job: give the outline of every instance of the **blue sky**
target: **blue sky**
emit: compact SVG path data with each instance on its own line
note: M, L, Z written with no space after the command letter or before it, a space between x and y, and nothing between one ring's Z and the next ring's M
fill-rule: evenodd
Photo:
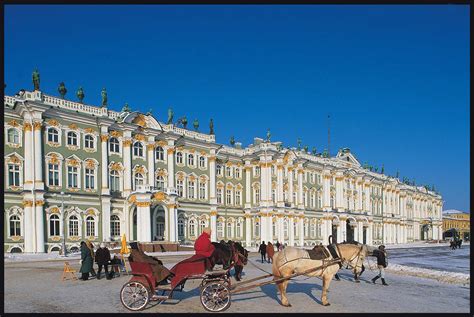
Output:
M269 127L274 141L279 140L286 146L295 146L299 136L304 144L322 151L327 145L327 115L331 114L331 154L335 155L340 147L349 147L359 160L379 167L384 164L386 173L393 176L397 171L420 184L434 184L441 192L445 201L444 209L469 210L469 111L469 46L469 7L465 5L395 6L331 6L327 5L269 6L98 6L56 6L6 5L5 10L5 71L6 93L10 95L22 88L32 89L31 74L36 66L41 74L41 90L57 96L57 85L63 80L68 90L67 99L77 100L75 93L80 85L85 91L84 102L99 105L101 88L107 87L110 108L120 110L126 101L133 109L145 112L151 107L158 120L165 121L168 107L172 106L176 118L186 115L190 124L196 117L200 122L200 131L208 132L209 119L213 117L217 142L228 144L231 135L246 146L256 137L264 137Z

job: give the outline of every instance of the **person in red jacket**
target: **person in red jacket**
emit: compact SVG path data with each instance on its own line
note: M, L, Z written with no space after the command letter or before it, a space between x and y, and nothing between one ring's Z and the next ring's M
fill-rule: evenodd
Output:
M205 227L207 228L204 228L202 233L196 240L194 246L194 250L196 251L196 255L201 255L210 258L213 253L215 249L215 248L210 239L211 234L211 230L209 227Z

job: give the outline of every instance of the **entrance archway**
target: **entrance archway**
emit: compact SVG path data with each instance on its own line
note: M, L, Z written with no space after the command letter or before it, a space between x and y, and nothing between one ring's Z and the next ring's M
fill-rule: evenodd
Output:
M155 241L161 241L165 240L165 227L166 229L165 212L163 206L159 205L157 205L153 208L152 213L152 240Z
M421 240L428 240L429 238L428 234L430 229L430 225L428 224L426 224L421 227Z
M351 219L348 219L346 223L346 241L349 242L353 242L354 240L354 226L350 224L352 224L353 223Z

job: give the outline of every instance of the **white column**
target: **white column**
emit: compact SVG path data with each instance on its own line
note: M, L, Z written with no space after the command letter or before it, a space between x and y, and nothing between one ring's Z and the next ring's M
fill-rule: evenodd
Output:
M33 126L34 124L34 160L35 178L34 176L35 182L35 190L44 190L43 171L43 165L42 142L42 136L41 132L42 128L42 120L35 120ZM43 239L43 251L37 251L40 252L44 252L44 237ZM29 159L25 155L25 161Z
M111 236L110 233L110 224L111 204L110 197L105 196L101 198L102 211L101 216L102 214L102 241L110 241ZM129 210L124 208L124 216L127 212L125 210Z
M288 217L288 226L289 226L288 230L289 240L288 245L290 246L294 246L294 239L295 235L294 228L294 215L293 217L292 215Z
M174 141L172 140L168 140L167 158L168 178L168 187L171 188L175 188L175 184L174 165L174 150L175 152L174 145ZM183 186L186 187L186 184ZM212 182L212 177L211 180Z
M346 208L344 208L345 204L344 205L343 190L343 178L342 173L338 172L337 176L336 177L336 208L339 210L337 211L342 211Z
M217 209L216 211L215 207L211 207L210 216L211 237L211 239L212 242L217 242L217 220Z
M246 209L251 208L251 194L252 196L251 187L251 170L252 168L250 164L250 161L245 161L245 167L244 165L245 173L245 207Z
M246 247L250 247L251 245L251 235L252 231L251 222L251 214L246 212L245 217L245 237Z
M209 187L210 200L210 204L213 205L217 205L216 190L216 157L212 154L210 155L213 155L208 158L209 163L210 181ZM212 230L216 231L216 227L213 227ZM215 208L211 210L216 210L216 206Z
M154 186L155 180L154 182L155 169L154 165L155 167L154 151L155 145L154 136L150 136L148 139L147 149L147 153L148 167L147 166L148 172L148 182L149 186Z
M108 176L108 164L109 166L108 157L108 142L109 135L105 133L107 133L107 127L101 127L101 133L100 137L101 141L101 163L100 161L101 169L101 194L104 195L109 195L110 191L108 184L109 177Z
M283 218L283 214L281 213L276 217L278 217L277 220L278 236L278 240L280 243L284 243L284 229Z
M367 211L369 215L372 214L370 203L370 185L368 182L364 182L363 189L365 193L365 206L363 207L365 211Z
M330 210L330 175L326 174L324 174L323 177L323 210Z
M299 223L298 221L300 235L299 236L299 243L300 247L303 247L304 245L304 217L299 217L298 219Z
M130 195L132 189L132 185L131 170L132 169L131 162L131 146L132 142L131 135L131 131L124 131L124 138L122 143L123 145L123 161L124 169L123 173L124 177L124 189L123 193L126 198ZM137 222L138 220L138 211L137 213Z
M177 234L177 207L175 203L172 203L167 206L168 208L168 217L169 224L168 228L169 228L168 240L171 242L176 242L178 241Z
M288 168L288 200L291 205L291 207L294 207L293 194L294 190L293 183L293 169L290 165Z
M283 179L283 166L280 164L278 164L277 167L277 206L280 207L284 207L284 198Z
M323 215L322 219L321 217L321 222L320 222L316 225L320 225L321 227L321 237L323 245L327 245L328 243L328 235L329 237L328 228L328 224L329 220L327 220L325 215Z
M137 209L137 230L138 240L141 242L152 242L151 226L150 203L148 195L144 194L137 194L137 199L136 203Z
M24 210L24 226L23 230L24 240L24 253L33 253L35 250L34 246L36 238L34 234L34 226L33 222L34 214L33 216L34 211L33 200L23 200Z
M263 241L267 242L268 241L267 236L267 217L265 216L260 216L260 243Z
M36 200L35 212L36 222L35 226L36 236L36 252L39 253L44 253L45 251L45 246L44 225L44 215L43 208L44 202L43 197L40 198Z
M338 243L342 243L345 239L346 241L346 221L345 219L343 220L340 219L337 234L338 236L337 241Z
M30 190L33 188L34 176L34 159L35 161L33 150L33 137L32 128L33 130L32 124L28 122L29 118L25 117L24 120L26 121L24 124L24 135L25 139L24 148L24 153L25 157L24 164L24 190ZM32 250L27 252L33 252ZM25 248L26 250L26 245Z
M302 168L300 167L298 170L298 194L297 192L298 198L298 209L304 209L303 192L303 174L304 172Z
M367 229L367 245L373 245L372 230L373 232L373 222L369 222L369 225Z

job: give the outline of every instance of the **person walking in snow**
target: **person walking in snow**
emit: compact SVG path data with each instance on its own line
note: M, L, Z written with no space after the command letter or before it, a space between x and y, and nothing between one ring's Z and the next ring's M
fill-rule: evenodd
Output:
M379 270L379 274L372 279L372 281L375 285L375 281L379 278L381 278L382 284L386 286L388 286L388 285L385 280L384 270L387 266L387 254L385 250L385 246L384 245L380 245L378 249L379 250L374 250L373 255L377 257L377 266Z

